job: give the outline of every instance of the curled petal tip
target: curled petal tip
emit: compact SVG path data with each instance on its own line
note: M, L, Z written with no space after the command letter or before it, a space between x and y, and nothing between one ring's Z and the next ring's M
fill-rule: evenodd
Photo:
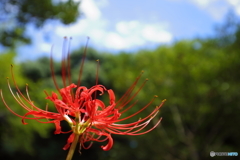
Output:
M22 124L26 125L29 124L25 122L23 118L22 120Z
M63 147L63 150L67 150L70 146L71 145L67 144Z
M113 140L110 134L105 134L106 137L107 135L108 143L108 144L104 146L101 146L101 148L105 151L107 151L111 149L113 145Z

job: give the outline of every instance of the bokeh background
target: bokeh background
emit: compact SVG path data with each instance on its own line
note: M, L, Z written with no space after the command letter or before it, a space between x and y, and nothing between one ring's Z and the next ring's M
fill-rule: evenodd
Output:
M6 77L11 77L10 65L13 64L15 78L21 90L25 91L25 84L28 83L30 96L36 105L44 109L47 103L51 110L52 104L45 97L44 90L55 91L51 76L49 61L52 45L55 45L52 52L55 60L55 74L60 77L61 71L60 64L63 36L73 36L70 47L71 55L73 81L77 81L78 71L87 37L90 37L89 45L82 80L82 84L89 87L95 84L96 66L96 59L100 59L99 83L114 91L118 98L125 92L142 70L145 70L140 84L147 77L149 80L138 96L138 104L128 114L138 110L150 101L154 95L160 96L150 108L138 116L145 116L164 99L168 99L157 118L163 117L161 124L154 130L146 135L136 136L121 136L113 135L114 145L110 151L102 151L100 143L94 143L90 149L86 150L82 149L81 154L76 151L73 159L102 160L120 160L124 159L151 160L192 160L213 159L209 156L210 151L221 152L240 152L239 124L240 120L240 35L240 2L232 0L205 1L195 0L166 0L160 1L154 0L146 1L86 0L80 1L66 0L62 1L52 0L2 0L0 4L0 87L9 106L16 112L23 115L25 111L16 103L8 90ZM65 159L67 152L62 149L68 139L69 134L54 135L54 124L43 124L29 120L27 125L23 125L20 118L11 114L1 101L0 106L0 159L44 160L49 159L58 160ZM228 157L217 157L217 159L231 159ZM136 121L139 117L134 118L129 121ZM151 123L152 127L157 119Z

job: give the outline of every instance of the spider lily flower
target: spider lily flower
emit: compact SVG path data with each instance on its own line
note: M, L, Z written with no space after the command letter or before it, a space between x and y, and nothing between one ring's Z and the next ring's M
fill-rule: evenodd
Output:
M134 122L126 124L122 123L126 120L136 116L152 105L151 105L157 96L154 96L151 101L136 112L126 117L122 118L122 114L123 114L133 107L137 107L137 101L133 99L136 97L147 81L147 78L144 82L137 90L136 85L144 72L140 74L120 99L116 101L115 95L113 89L106 89L105 86L98 84L98 76L99 62L97 59L96 84L90 88L81 85L81 78L83 71L84 62L87 52L85 46L85 49L80 66L79 77L77 84L71 83L70 56L68 51L67 55L63 50L62 67L62 77L63 87L60 88L55 78L52 55L51 58L50 65L53 81L58 92L58 93L53 92L50 94L45 91L47 99L53 102L57 112L53 112L39 108L40 107L35 106L28 93L28 85L26 85L26 94L22 93L15 80L13 70L13 66L11 66L11 70L12 80L17 93L14 92L10 84L10 79L7 77L7 84L12 95L19 105L26 110L26 115L19 115L12 110L5 100L1 89L0 93L2 100L9 111L21 118L23 124L27 124L24 120L29 119L35 120L41 123L54 123L56 128L55 134L66 133L71 133L63 149L66 150L71 146L69 151L73 152L78 142L83 148L87 149L91 146L93 141L100 142L106 141L106 145L101 146L104 151L111 150L113 143L112 134L123 135L132 135L130 136L146 134L158 126L162 118L159 118L156 124L149 129L146 129L152 119L156 117L165 100L162 101L158 106L154 108L150 114L143 118L141 118ZM67 132L62 131L60 123L62 121L67 121L71 129ZM107 94L109 98L108 104L106 104L101 100L97 98L97 95L102 95ZM91 142L87 145L86 147L86 142ZM65 38L65 47L67 38Z

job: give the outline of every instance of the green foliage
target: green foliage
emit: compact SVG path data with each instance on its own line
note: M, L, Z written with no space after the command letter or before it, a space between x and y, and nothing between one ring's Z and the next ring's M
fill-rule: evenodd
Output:
M50 62L48 58L44 57L42 58L41 58L36 61L27 61L23 63L22 64L22 71L24 75L33 81L36 82L49 77L51 76L49 66L49 62Z
M239 127L235 122L239 121L240 107L238 99L240 95L239 89L240 85L239 80L240 76L239 67L240 50L237 44L240 38L238 35L240 29L236 30L236 38L234 42L219 46L219 39L213 39L185 41L180 41L171 46L162 46L153 51L141 51L135 54L129 54L123 53L115 56L108 65L112 64L112 70L108 71L109 81L113 82L114 89L119 96L127 89L137 76L137 72L144 70L143 77L149 78L149 81L138 97L139 103L131 112L138 110L150 100L155 93L162 99L166 97L167 101L162 110L160 115L164 117L161 126L155 131L143 136L139 136L137 141L139 145L137 147L135 156L139 159L147 159L147 156L151 159L159 159L160 156L164 159L206 159L211 158L208 153L212 150L217 151L231 151L239 149L239 145L238 133ZM125 155L121 154L119 159L126 158L128 154ZM160 100L154 102L153 107L159 104ZM147 155L139 157L138 154L143 154L144 150ZM144 113L150 112L151 108ZM132 137L125 137L130 139Z
M1 113L0 117L1 121L0 125L1 147L1 153L8 154L13 156L19 152L26 152L29 154L34 154L35 150L34 152L32 145L36 134L40 135L42 137L47 137L48 132L49 128L54 126L38 124L35 122L28 122L27 120L28 125L23 125L20 118L14 115L5 107L3 103L0 103L0 113ZM6 53L0 55L0 66L1 70L0 89L2 89L4 98L6 102L11 109L18 114L23 115L27 113L17 104L8 89L6 77L9 77L10 81L13 91L15 90L10 72L11 66L9 65L13 64L13 70L16 82L19 88L24 92L25 88L25 83L27 82L32 83L24 77L21 73L21 69L18 64L14 64L13 58L15 57L15 53ZM37 95L39 99L40 94ZM34 103L37 105L40 103ZM36 94L34 90L35 96Z
M19 15L18 13L17 19L20 23L21 24L25 25L25 24L30 22L35 24L37 26L42 26L46 20L51 19L59 19L62 23L67 24L74 22L75 22L77 17L79 16L78 9L79 2L74 2L73 0L69 0L65 2L53 3L53 1L49 0L44 1L38 0L33 1L29 0L26 0L22 1L15 1L14 5L19 7L20 13ZM10 0L10 5L14 3ZM44 10L47 12L42 12Z
M27 44L31 42L31 39L25 33L26 25L31 24L37 27L42 27L46 21L53 20L57 20L61 21L65 25L75 22L80 15L79 10L79 2L74 2L73 0L69 0L64 2L61 1L59 2L51 0L43 0L45 1L39 0L2 0L0 3L1 8L3 8L1 11L1 19L0 44L7 47L16 47L17 42L25 43Z
M239 25L234 26L228 25L236 29L235 32L228 33L228 28L222 28L221 33L227 32L224 34L219 34L215 37L204 39L199 39L180 41L170 46L161 46L154 50L142 50L134 54L128 53L111 54L103 53L98 53L93 48L88 49L85 65L80 84L89 87L95 84L97 67L96 59L100 59L99 79L99 83L105 85L109 89L113 89L118 99L128 89L139 74L144 70L142 77L137 86L138 87L148 78L149 80L136 98L138 104L122 116L127 116L145 106L155 95L159 96L150 107L140 114L126 122L134 121L149 114L155 106L160 104L165 97L167 101L160 112L159 118L163 117L161 125L151 132L140 136L119 136L113 135L114 141L113 149L107 152L100 150L101 143L94 143L92 147L88 150L82 150L82 156L75 152L74 159L92 159L107 160L134 159L143 160L147 159L156 160L162 159L167 160L188 160L213 159L209 155L210 151L228 152L240 150L239 129L238 125L240 110L239 91L240 85L239 81L240 77L239 67L240 51L239 47L240 35L240 29ZM52 126L29 121L29 125L22 125L20 119L12 115L1 103L1 142L2 147L1 153L7 152L1 156L14 158L8 153L16 153L25 159L64 159L66 153L61 150L67 140L68 134L64 135L54 135ZM56 90L51 79L49 61L46 57L33 62L29 61L20 64L21 68L14 64L14 72L18 83L21 88L24 88L24 81L29 84L30 95L36 104L44 109L47 102L43 90L47 90L49 93ZM70 56L72 72L72 82L77 83L79 74L79 68L84 49L79 49ZM12 61L14 54L1 54L1 77L5 77L10 75L10 66L8 66ZM12 98L6 87L6 80L0 80L1 87L4 91L4 96L14 110L19 114L23 112L18 105L13 104ZM61 84L61 71L60 62L54 62L57 81ZM230 34L235 36L234 41L228 39ZM23 136L28 136L30 139L22 141ZM150 127L156 123L158 119L154 119ZM50 102L49 107L52 111L54 108ZM11 62L3 60L8 58ZM47 133L52 136L47 138ZM18 151L24 151L20 155ZM28 150L28 155L24 153ZM20 144L24 147L19 148ZM217 157L220 159L226 157ZM32 143L33 138L35 143Z

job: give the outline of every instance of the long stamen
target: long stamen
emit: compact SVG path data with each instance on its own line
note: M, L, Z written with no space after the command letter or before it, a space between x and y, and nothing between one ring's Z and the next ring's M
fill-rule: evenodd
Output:
M97 65L96 78L96 84L94 85L98 85L98 81L99 73L100 63L99 59L95 60L97 61Z
M2 100L4 104L10 112L17 116L21 118L30 119L36 120L39 119L45 119L45 117L36 118L32 117L26 117L18 114L13 111L8 105L3 96L2 90L0 90L0 95ZM26 124L25 122L24 124Z
M151 104L152 104L152 103L155 99L156 97L157 99L157 96L153 96L155 97L145 106L136 112L129 116L121 119L116 120L116 122L122 121L130 118L138 114L144 110Z
M79 72L77 85L72 84L71 73L70 47L71 37L69 42L66 36L64 39L62 51L61 76L62 85L58 85L54 71L53 63L53 46L51 50L50 68L54 85L60 94L61 98L54 92L50 97L45 90L46 97L53 102L55 107L58 112L56 113L48 111L48 104L45 111L35 106L28 93L29 89L26 83L26 93L23 94L18 86L13 74L13 66L11 66L11 72L14 85L17 91L15 93L11 87L9 80L7 80L9 89L14 98L19 105L28 111L24 116L19 115L12 110L10 108L5 101L3 95L1 88L0 91L0 96L7 108L14 114L22 118L22 123L27 124L23 121L30 118L42 123L54 123L56 128L55 134L72 132L72 136L76 138L70 136L67 145L63 148L67 150L71 143L68 159L70 160L78 143L85 148L91 147L92 142L90 144L90 146L85 146L84 143L90 141L96 141L99 142L108 141L108 145L102 146L103 150L109 150L113 144L111 134L126 135L141 135L149 132L155 128L160 123L162 118L161 117L153 127L149 125L152 120L157 117L159 110L165 101L164 99L161 104L151 111L147 116L131 123L123 124L120 122L129 119L146 110L154 101L157 96L154 96L151 101L134 113L126 116L120 119L121 115L137 104L138 100L135 99L148 80L147 78L142 84L137 85L143 73L143 70L141 73L127 90L123 96L115 103L115 95L112 89L108 90L103 86L99 84L99 73L100 63L97 59L97 65L95 85L89 89L81 85L81 80L83 72L84 64L85 63L89 38L88 38L81 61ZM97 99L97 93L102 94L107 91L110 99L109 105L105 105L103 101ZM60 122L64 120L70 122L71 130L67 132L62 132ZM63 85L63 89L58 87Z
M96 81L95 85L98 85L98 80L99 72L99 68L100 64L99 59L95 61L97 61L97 66L96 77ZM95 91L94 99L96 99L97 95L97 91Z
M70 50L72 37L71 36L69 42L68 47L68 49L67 53L68 51L67 56L67 60L68 60L67 62L68 66L67 64L68 72L68 80L69 86L72 82L71 77L71 69L70 56Z
M78 80L78 83L77 83L79 87L81 84L81 80L83 69L86 56L87 52L88 43L89 41L89 37L88 37L86 45L84 49L84 53L83 54L81 63L80 68Z
M144 86L148 80L147 78L144 82L135 93L131 96L131 92L129 95L126 95L128 96L123 99L125 100L121 100L123 101L119 104L118 104L117 108L121 109L122 108L125 106L134 99Z
M26 82L26 91L27 97L30 102L33 102L30 97L28 91L28 84Z
M66 63L67 59L65 53L66 53L65 49L66 50L67 41L67 37L64 37L63 45L62 50L62 59L61 68L62 80L64 88L66 88Z
M144 72L145 71L142 71L139 76L138 76L134 82L128 89L124 94L116 103L117 106L118 104L119 108L123 102L124 104L128 99L128 98L131 94L139 80Z
M68 54L68 81L69 85L72 84L71 74L71 70L70 67L71 69L70 60L70 54ZM72 89L71 89L70 93L72 98L72 102L74 102L74 93ZM70 42L69 41L69 43L70 43Z
M67 85L70 85L71 83L71 71L70 67L71 69L70 62L70 46L71 42L70 44L72 38L70 36L70 39L67 45L67 41L68 41L67 37L64 37L64 40L62 50L62 62L61 66L62 78L63 85L66 90ZM74 97L73 91L72 90L70 91L71 97L71 101L73 101ZM68 44L68 48L67 46Z
M11 65L11 72L12 78L14 85L17 90L17 91L26 102L33 107L37 109L39 109L39 108L35 106L32 102L33 101L29 101L23 94L20 90L16 82L13 72L13 65ZM11 89L9 79L7 78L8 83L8 87L14 97L15 97L14 94ZM15 98L16 100L18 99L16 98ZM25 103L24 105L26 106ZM20 102L19 104L21 104Z
M58 85L56 80L54 71L53 58L53 47L52 45L51 51L50 64L50 68L53 81L55 86L59 93L60 93L60 89Z

